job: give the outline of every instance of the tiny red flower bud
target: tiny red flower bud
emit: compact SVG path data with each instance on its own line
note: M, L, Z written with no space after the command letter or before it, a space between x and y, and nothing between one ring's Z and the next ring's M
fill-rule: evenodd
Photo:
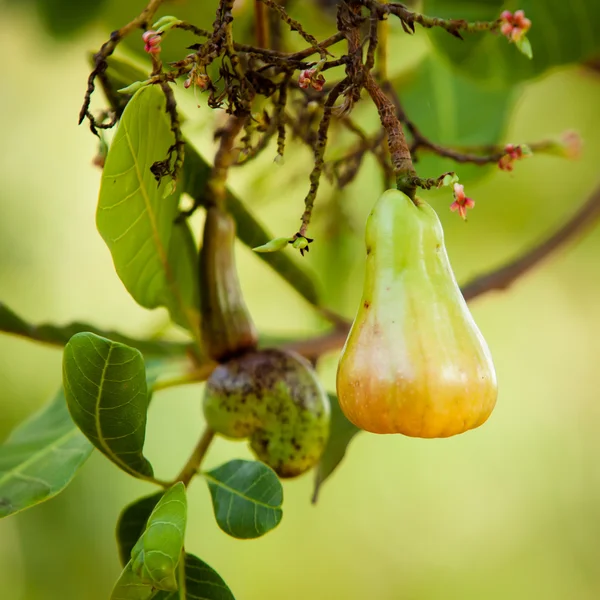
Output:
M508 22L512 21L513 16L511 12L507 10L506 10L502 12L500 16L501 19Z
M142 40L147 43L148 43L150 39L156 36L157 36L157 32L152 30L149 30L144 32L142 36Z

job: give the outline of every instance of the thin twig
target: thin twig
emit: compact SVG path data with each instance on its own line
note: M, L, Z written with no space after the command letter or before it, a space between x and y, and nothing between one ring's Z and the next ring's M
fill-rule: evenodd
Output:
M95 119L89 110L92 95L95 89L95 82L96 78L103 75L108 67L107 59L114 51L121 40L138 28L146 28L162 4L166 0L150 0L146 7L140 15L121 28L112 32L108 41L103 44L101 48L94 56L94 68L88 77L88 82L83 104L79 114L79 119L78 123L81 124L86 117L89 119L92 132L97 135Z
M192 371L177 376L156 380L152 386L152 391L155 392L174 387L178 387L184 385L200 383L206 380L210 375L216 366L216 364L211 362L204 365Z
M404 4L394 3L385 4L378 0L355 0L369 9L371 13L377 15L380 19L389 14L391 14L399 18L404 29L408 33L414 33L415 29L415 22L426 28L442 28L455 37L462 39L461 32L467 32L471 33L475 32L492 31L498 29L501 23L500 19L483 22L469 22L463 19L444 19L435 17L431 17L408 9Z
M198 472L202 462L215 436L215 431L207 426L188 460L180 472L175 479L174 483L181 481L187 487L192 479Z
M319 53L323 58L329 54L325 49L320 46L318 40L312 35L305 31L301 23L297 21L288 15L283 5L274 0L258 0L276 12L277 12L282 21L288 25L292 31L297 31L302 38L312 47L314 51Z
M347 80L345 79L336 84L327 97L325 102L323 115L319 126L316 145L314 151L314 166L310 176L310 186L309 191L305 199L305 209L302 215L301 220L302 224L297 235L304 237L310 222L315 201L319 186L324 163L324 157L327 144L328 132L332 114L335 103L344 90L347 84Z

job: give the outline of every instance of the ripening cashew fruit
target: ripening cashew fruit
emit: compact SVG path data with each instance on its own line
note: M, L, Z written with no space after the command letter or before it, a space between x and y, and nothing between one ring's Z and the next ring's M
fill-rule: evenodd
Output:
M218 433L229 438L239 439L248 438L252 450L257 458L273 468L280 477L293 477L301 474L312 467L319 461L328 437L330 409L329 400L309 362L295 353L279 350L261 350L244 354L218 366L206 382L203 403L204 414L208 425Z
M428 438L453 436L477 427L485 422L495 406L497 395L497 381L489 349L473 319L456 281L446 252L442 227L435 211L422 200L413 201L399 190L388 190L379 199L368 217L366 231L366 271L362 300L338 364L337 387L340 405L347 418L360 428L376 433L401 433L408 436Z

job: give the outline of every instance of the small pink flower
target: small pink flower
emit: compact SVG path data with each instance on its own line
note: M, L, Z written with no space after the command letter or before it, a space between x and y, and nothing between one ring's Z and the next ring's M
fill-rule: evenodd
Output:
M519 145L515 146L512 144L507 144L504 149L505 154L500 158L498 162L498 166L501 170L508 171L512 171L514 168L513 163L527 156L527 154L523 151L523 147Z
M471 209L475 206L475 202L470 198L466 197L464 190L464 185L456 183L454 185L454 202L450 206L450 210L454 212L458 211L459 215L465 220L467 215L467 210Z
M515 42L519 40L528 32L531 27L531 21L527 18L526 18L523 10L518 10L513 14L509 11L503 11L500 17L501 23L500 32L512 42Z
M326 80L323 75L319 73L317 75L316 69L306 69L300 72L298 83L300 88L305 89L310 86L317 91L322 91Z
M152 30L148 30L142 34L142 39L145 43L144 49L148 53L155 54L160 53L161 50L160 45L162 38L161 34L157 32Z
M311 78L311 70L307 69L300 72L298 83L300 88L305 89L309 87L310 86Z

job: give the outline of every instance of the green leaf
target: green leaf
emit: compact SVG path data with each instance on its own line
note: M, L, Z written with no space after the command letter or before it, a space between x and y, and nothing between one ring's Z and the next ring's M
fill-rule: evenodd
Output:
M173 356L185 356L191 346L188 344L155 340L141 340L132 338L111 330L103 330L87 323L75 322L65 325L42 324L36 325L29 323L23 319L4 304L0 302L0 332L17 335L41 342L59 346L64 346L75 334L83 332L91 332L138 349L145 355L162 357Z
M533 56L531 44L529 40L526 36L523 36L514 42L519 51L526 56L531 60Z
M236 600L229 588L217 572L208 565L192 554L185 554L185 579L184 594L179 593L159 592L153 600Z
M428 56L398 90L409 118L417 124L425 136L435 143L450 147L464 147L497 144L502 140L518 91L487 89L451 70L435 56ZM496 166L459 165L451 159L442 158L423 149L418 151L417 170L420 176L434 177L449 171L457 171L462 183L481 176Z
M236 538L245 539L260 537L278 525L282 517L283 488L274 470L259 461L233 460L215 469L204 473L212 498L215 517L220 528L226 533Z
M331 408L330 427L330 432L328 440L320 461L316 469L315 474L314 490L312 500L313 504L317 502L321 486L331 475L338 466L346 454L347 447L356 434L362 431L347 419L340 408L338 399L335 394L329 394Z
M185 487L182 482L178 482L168 489L160 499L150 514L145 530L131 551L132 570L140 579L144 583L161 590L174 591L178 590L177 579L177 566L182 554L187 516L187 500Z
M287 247L287 246L293 238L280 237L269 241L265 244L256 247L252 249L254 252L261 253L265 253L274 252L282 250Z
M163 492L159 492L155 494L141 498L128 505L122 512L117 523L116 533L119 556L122 566L126 566L131 557L131 552L144 531L150 515L158 502L163 497Z
M49 499L61 492L71 481L92 452L93 447L74 424L66 406L64 394L61 390L52 401L17 427L0 447L0 518L16 513Z
M538 76L551 67L587 60L600 50L600 4L597 0L577 0L571 3L560 0L522 0L518 2L498 0L462 0L458 3L445 0L425 0L423 10L427 14L439 17L489 21L497 19L503 10L523 9L533 24L527 34L533 48L533 60L526 60L514 43L510 43L506 37L498 34L480 33L464 34L464 42L439 29L430 29L430 36L442 55L464 73L483 81L489 86L500 87L512 86L514 82Z
M268 253L258 255L311 304L318 304L318 294L310 272L298 263L296 258L284 253ZM146 79L148 74L141 67L123 59L112 56L107 60L106 80L110 85L103 85L106 94L114 109L120 111L126 98L116 93L118 89L122 88L134 81ZM254 217L238 197L229 192L227 207L235 221L237 236L250 249L267 243L274 237ZM211 171L211 167L190 142L186 140L185 158L183 172L183 180L180 185L181 189L203 205L207 179Z
M174 231L174 222L178 212L178 194L165 196L165 191L172 182L165 176L158 186L150 168L155 162L164 160L174 139L165 110L165 98L159 86L147 86L136 92L124 111L106 159L100 191L96 220L98 229L111 252L117 273L132 297L143 307L150 308L164 306L179 316L186 316L185 328L197 333L198 323L190 318L196 293L177 279L174 264L169 262L170 247ZM186 283L196 274L189 272ZM177 274L181 274L182 265L178 265Z
M148 396L144 362L140 351L91 333L81 333L74 336L65 347L63 359L63 382L68 406L73 420L90 441L120 468L132 475L143 478L152 476L152 467L142 453L144 445Z
M142 582L132 569L132 561L129 561L122 572L111 593L110 600L147 600L155 597L155 590L149 585Z
M59 38L70 36L91 23L100 16L106 4L106 0L96 0L93 2L74 2L71 0L35 0L42 22L51 34Z
M199 306L198 250L187 221L174 225L169 248L168 262L172 267L173 277L177 284L184 302L179 303L173 299L169 299L168 308L174 322L185 328L192 322L196 328L200 319Z

